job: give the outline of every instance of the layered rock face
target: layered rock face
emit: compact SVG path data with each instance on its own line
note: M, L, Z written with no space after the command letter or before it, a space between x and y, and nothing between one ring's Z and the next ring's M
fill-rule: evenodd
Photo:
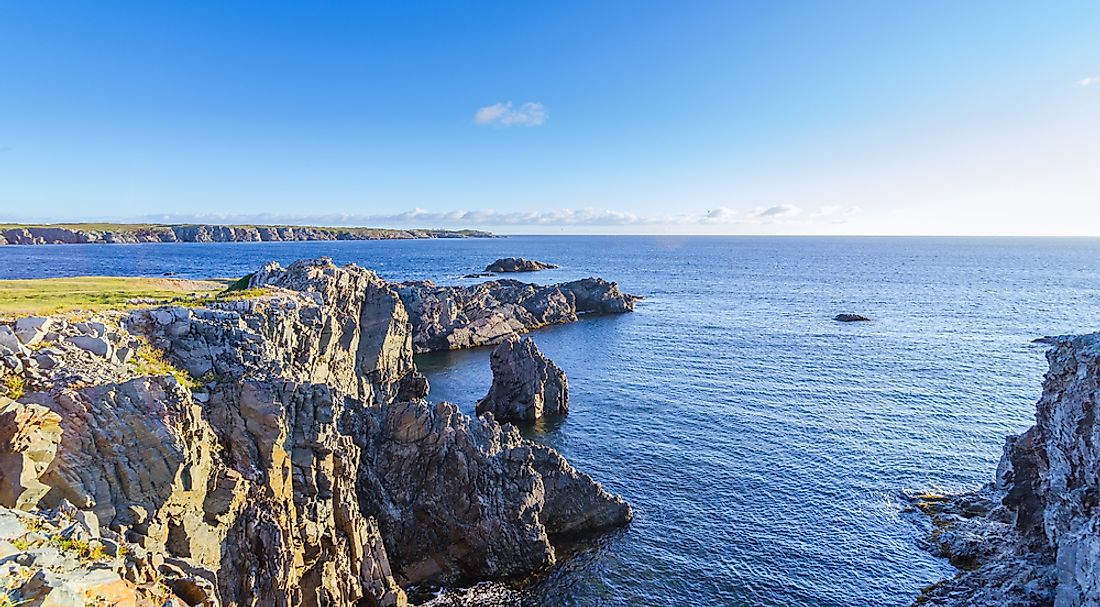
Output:
M19 226L0 229L0 244L24 245L43 244L195 242L240 242L338 240L365 240L494 237L491 233L473 230L402 230L363 228L338 228L303 226L208 225L199 224L177 225L137 225L117 224L92 229L80 226Z
M633 512L623 500L606 492L598 483L573 468L553 450L522 439L514 426L501 426L488 417L469 419L448 402L433 406L423 402L408 402L370 410L354 419L356 441L363 457L359 472L360 493L368 511L377 513L390 556L404 583L438 585L488 579L502 580L519 578L552 564L556 560L552 540L563 535L593 533L629 523Z
M496 272L500 273L513 272L531 272L557 268L557 265L539 261L522 258L501 258L490 264L485 268L485 272Z
M398 292L370 271L321 259L265 267L251 276L248 296L212 301L202 307L169 306L87 318L49 317L0 326L0 358L9 397L0 404L0 514L67 512L97 528L93 541L116 552L111 565L123 580L119 604L163 604L158 589L168 587L182 605L405 605L401 583L446 583L522 577L554 562L553 537L575 533L590 533L628 522L631 509L552 451L529 442L489 418L472 420L445 403L433 408L423 400L429 386L413 365L412 328ZM63 574L47 558L20 572L27 579L49 578L57 589L83 574L77 568ZM40 587L20 582L14 592L29 605L48 604ZM0 543L23 542L0 523ZM73 601L90 601L92 590L80 585Z
M938 522L937 545L952 561L966 569L957 577L929 589L922 599L926 605L987 605L1080 607L1100 604L1100 515L1096 510L1100 486L1100 424L1096 423L1100 396L1100 333L1082 336L1056 338L1048 355L1049 369L1037 407L1036 424L1024 434L1008 439L995 481L977 494L958 496L927 506Z
M502 421L531 421L544 416L568 414L568 385L565 373L541 353L530 337L523 338L513 335L496 347L490 357L493 380L488 394L476 404L478 415L490 411L496 419Z
M409 314L413 332L413 346L417 353L498 344L512 334L522 333L545 326L576 321L579 315L632 312L639 297L623 293L616 284L597 278L587 279L547 286L541 286L513 280L490 281L472 286L440 287L429 281L405 282L398 286L399 294Z

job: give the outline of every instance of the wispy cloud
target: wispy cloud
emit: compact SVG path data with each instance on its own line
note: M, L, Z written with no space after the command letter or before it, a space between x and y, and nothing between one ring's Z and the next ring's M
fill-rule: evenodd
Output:
M448 211L431 211L419 208L392 214L322 214L300 215L270 214L175 214L149 215L134 219L146 222L181 223L252 224L445 228L514 227L641 226L744 225L779 224L794 221L834 223L856 213L856 208L820 207L805 217L800 208L793 205L779 205L748 210L744 212L725 207L694 213L666 214L644 214L608 209L588 208L539 211L454 210Z
M483 107L477 110L474 117L475 124L504 127L519 126L535 127L544 124L548 116L547 110L541 103L527 102L514 109L511 101L506 101Z
M1100 84L1100 76L1090 76L1081 79L1076 82L1081 86L1090 86L1096 84Z

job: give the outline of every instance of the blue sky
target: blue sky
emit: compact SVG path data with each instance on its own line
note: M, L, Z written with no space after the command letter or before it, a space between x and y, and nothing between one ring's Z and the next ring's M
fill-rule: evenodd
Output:
M0 2L0 221L142 220L292 223L486 228L508 233L1100 234L1100 2L679 2L429 3L119 2Z

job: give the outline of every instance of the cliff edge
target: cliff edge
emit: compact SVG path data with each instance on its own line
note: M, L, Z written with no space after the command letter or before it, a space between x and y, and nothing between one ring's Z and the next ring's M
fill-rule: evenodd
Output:
M0 359L5 397L0 404L0 553L26 552L17 569L0 571L6 593L20 605L85 605L108 593L120 605L255 605L405 605L408 585L444 585L523 578L556 562L555 538L597 532L630 522L631 508L550 449L529 441L487 416L472 420L447 403L431 405L423 399L429 387L413 361L413 327L397 290L369 270L320 259L264 267L252 276L247 290L200 302L125 311L56 315L0 324Z
M916 602L921 605L949 605L1026 607L1035 606L1080 607L1100 605L1100 459L1100 425L1097 421L1097 404L1100 399L1100 334L1053 338L1041 397L1037 404L1035 425L1021 435L1008 438L994 481L976 493L950 497L915 496L917 507L933 516L934 528L931 540L935 548L960 569L959 576L929 587Z

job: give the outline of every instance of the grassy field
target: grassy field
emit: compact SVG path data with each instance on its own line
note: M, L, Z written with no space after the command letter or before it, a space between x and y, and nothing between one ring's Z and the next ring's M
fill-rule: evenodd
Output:
M0 317L46 314L79 310L121 309L127 307L128 299L149 298L166 301L178 298L189 298L220 293L234 281L230 280L183 280L162 278L98 277L59 278L23 280L0 280Z

